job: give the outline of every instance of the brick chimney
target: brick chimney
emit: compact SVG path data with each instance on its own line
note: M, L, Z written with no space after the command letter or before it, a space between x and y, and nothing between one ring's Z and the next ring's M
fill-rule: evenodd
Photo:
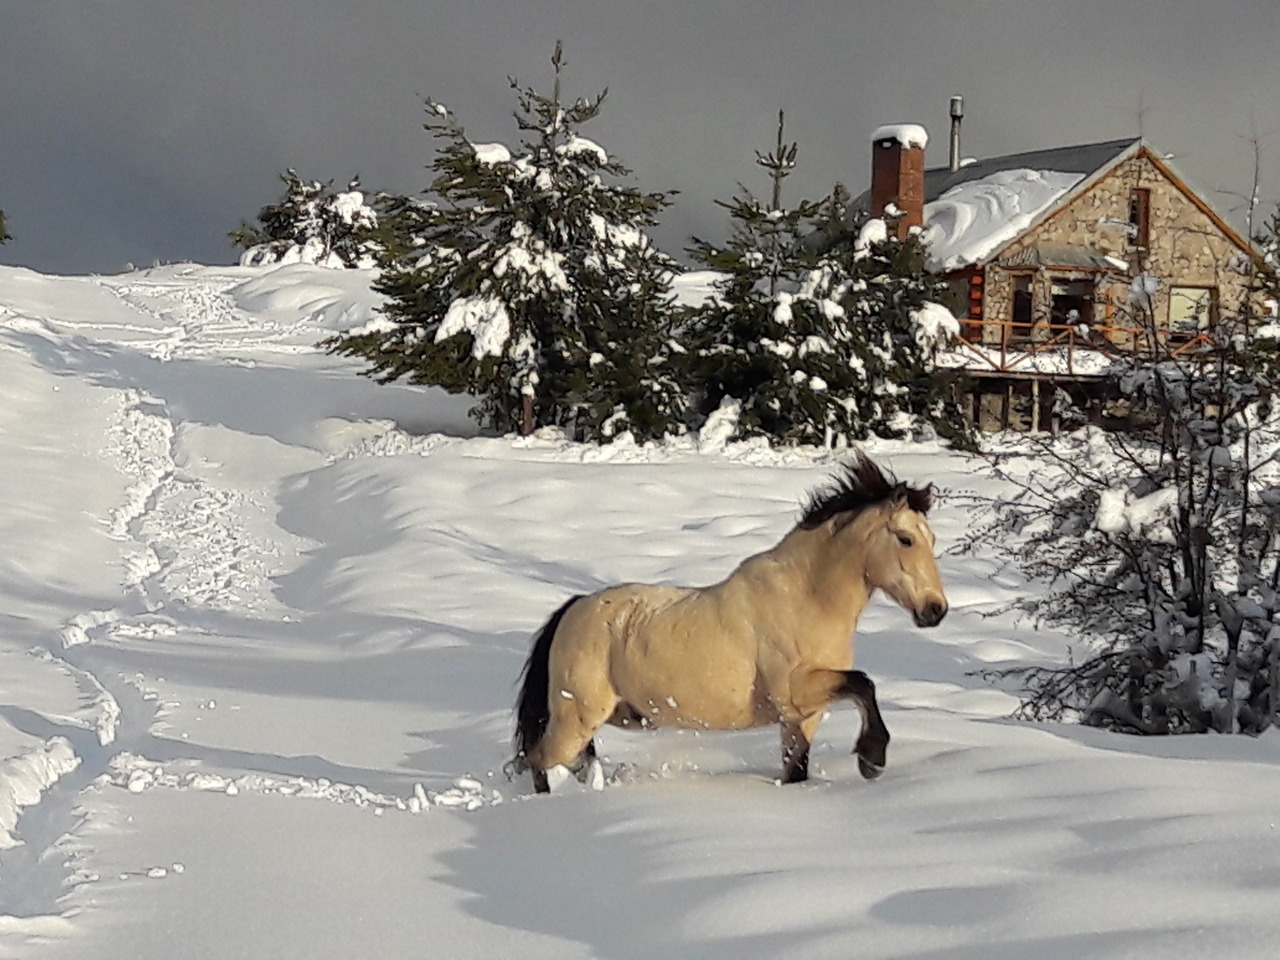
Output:
M906 237L911 227L923 227L924 185L924 160L928 137L923 127L912 124L896 124L879 127L873 134L873 148L871 202L871 217L882 217L887 206L892 202L902 213L898 226L898 237Z

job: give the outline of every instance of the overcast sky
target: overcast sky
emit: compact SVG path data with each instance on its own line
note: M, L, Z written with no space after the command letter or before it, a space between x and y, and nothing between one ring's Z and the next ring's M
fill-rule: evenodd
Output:
M602 114L583 131L632 168L642 189L682 191L656 234L664 247L678 255L691 236L723 237L726 219L712 199L730 197L740 181L763 195L767 187L752 151L771 147L779 108L801 149L789 199L823 194L839 179L857 194L868 179L871 131L884 122L920 122L932 132L929 165L945 163L948 99L965 95L964 154L982 156L1143 134L1219 209L1240 225L1238 193L1249 192L1254 160L1249 137L1261 142L1263 196L1280 197L1280 3L1275 0L716 0L365 0L361 3L249 0L0 0L0 202L15 240L0 247L0 261L62 273L111 272L158 261L234 262L225 233L282 193L278 174L291 165L305 176L344 182L357 172L367 186L408 194L426 186L433 142L421 128L423 93L449 104L475 141L518 141L507 75L549 92L553 43L564 39L570 98L610 89Z

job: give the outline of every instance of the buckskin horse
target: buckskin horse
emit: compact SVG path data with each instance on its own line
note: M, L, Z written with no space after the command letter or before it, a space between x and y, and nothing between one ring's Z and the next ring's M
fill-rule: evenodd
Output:
M604 723L626 728L673 726L702 730L732 730L780 724L784 781L789 783L807 780L810 747L827 706L841 699L853 700L864 720L854 749L862 776L872 780L884 770L889 734L879 711L873 681L853 665L853 634L860 615L877 588L912 614L918 627L935 627L949 609L934 555L935 537L926 521L933 487L915 488L899 482L860 451L805 503L800 521L775 547L746 559L722 582L703 588L625 584L570 599L552 615L536 637L524 668L516 709L514 771L531 770L536 792L544 793L570 772L602 782L593 736Z

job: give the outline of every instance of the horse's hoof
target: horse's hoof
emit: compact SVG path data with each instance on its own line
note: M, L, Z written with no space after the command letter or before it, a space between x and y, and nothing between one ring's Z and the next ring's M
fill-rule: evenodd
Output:
M885 768L883 764L877 764L859 755L858 760L859 771L866 780L875 780L883 773Z

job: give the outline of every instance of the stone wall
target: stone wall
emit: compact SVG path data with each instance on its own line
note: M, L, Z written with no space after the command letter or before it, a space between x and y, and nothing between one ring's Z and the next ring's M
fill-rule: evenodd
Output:
M1170 314L1170 287L1216 288L1219 308L1228 313L1239 309L1248 293L1248 277L1240 272L1241 250L1231 238L1146 156L1142 153L1118 165L1069 205L1012 243L986 271L983 313L986 320L1012 320L1014 277L1028 274L1028 268L1010 268L1010 261L1016 262L1034 247L1085 247L1130 265L1127 270L1118 263L1099 270L1040 267L1031 272L1035 322L1049 322L1052 279L1092 279L1095 286L1094 325L1123 329L1149 326L1167 332ZM1149 190L1149 245L1145 250L1137 247L1130 232L1130 198L1135 187ZM1132 299L1130 291L1136 273L1158 278L1158 287L1148 307ZM983 340L997 343L1003 331L998 327L985 326ZM1117 331L1110 339L1126 346L1134 337Z

